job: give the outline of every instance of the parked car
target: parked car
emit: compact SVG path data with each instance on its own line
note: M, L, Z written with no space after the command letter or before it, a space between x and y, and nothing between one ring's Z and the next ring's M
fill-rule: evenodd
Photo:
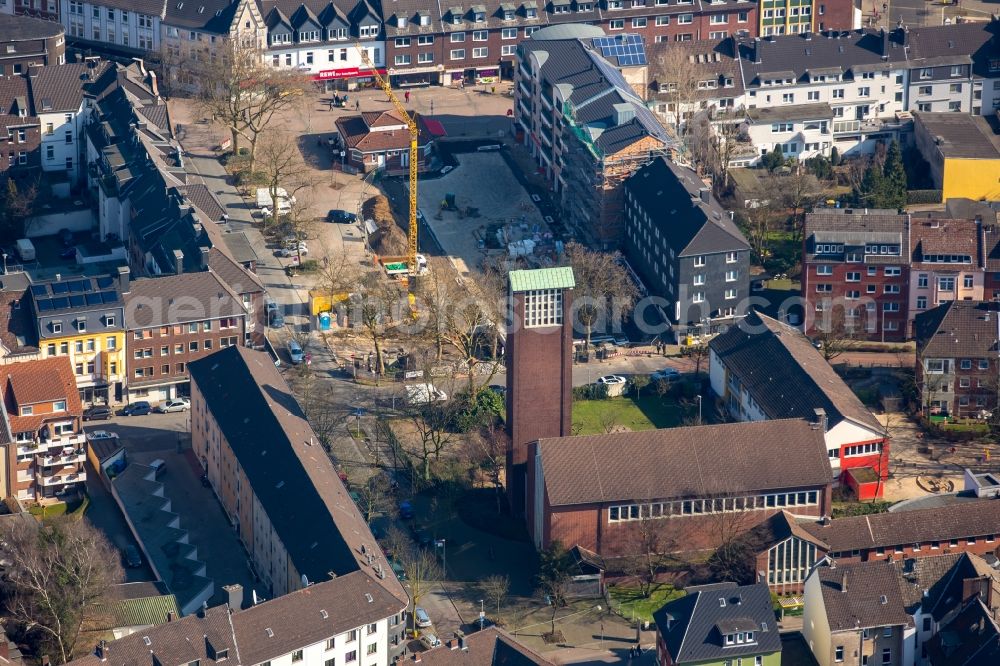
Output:
M82 417L83 421L106 420L110 420L113 416L113 412L110 407L101 405L96 406L92 406L82 412Z
M126 416L141 415L146 415L152 412L151 404L147 401L138 401L127 405L123 408L121 413Z
M308 248L306 243L303 241L296 244L284 245L278 252L279 256L286 258L291 257L296 257L299 255L308 255Z
M416 622L416 626L419 628L424 628L432 626L431 620L425 609L421 607L416 607L414 610L414 614Z
M650 375L650 380L655 383L662 381L666 381L668 382L676 380L680 377L680 372L674 368L667 367L669 368L664 368L655 372Z
M123 556L124 562L128 568L138 568L142 566L142 560L141 555L137 547L133 544L129 544L124 547Z
M429 633L425 633L420 637L420 641L426 648L431 649L441 646L441 641L433 634Z
M289 340L287 347L291 363L295 365L301 364L305 359L305 355L301 346L296 340Z
M275 328L279 328L283 327L285 323L282 313L279 310L275 309L269 312L268 322L270 327Z
M156 407L155 411L161 413L182 412L190 409L190 401L186 398L181 397L179 398L169 399Z
M412 505L410 501L403 501L399 503L399 512L400 518L406 520L413 519L415 516L415 512Z
M616 375L608 375L597 378L596 384L615 385L623 385L628 382L625 377Z
M86 438L88 441L107 440L115 439L119 436L115 433L102 430L98 430L94 431L90 431L86 433Z
M353 223L357 221L357 215L340 209L329 210L327 217L327 221L331 223Z

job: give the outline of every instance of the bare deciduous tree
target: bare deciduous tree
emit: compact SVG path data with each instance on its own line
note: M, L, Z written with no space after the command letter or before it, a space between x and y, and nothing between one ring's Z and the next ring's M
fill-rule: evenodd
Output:
M434 582L439 581L442 577L442 569L436 558L426 550L411 546L399 553L397 557L407 577L414 609L429 591ZM411 611L411 630L416 631L415 616Z
M665 554L675 550L677 545L672 536L670 521L644 516L634 526L634 533L627 543L627 550L624 556L627 573L635 577L639 585L639 590L643 597L649 597L667 558Z
M2 528L5 556L11 563L5 567L4 595L8 618L22 626L29 634L38 637L44 651L52 651L61 664L71 660L84 622L100 605L107 606L113 599L113 586L124 579L117 552L102 534L85 521L69 517L50 519L38 526L22 521L11 521Z
M491 604L496 606L497 620L500 617L501 607L509 592L510 584L510 580L508 576L504 575L495 574L487 577L481 581L480 585L484 596Z
M683 134L685 114L691 112L698 94L699 81L703 78L700 65L694 61L693 55L686 49L675 44L655 48L652 53L653 75L659 86L659 97L665 100L673 109L675 127L678 135Z
M254 173L258 141L279 114L301 103L302 87L308 84L307 77L295 70L273 68L265 64L256 45L231 39L226 41L221 56L207 59L192 60L184 63L193 79L198 82L198 101L203 110L213 118L225 123L230 132L234 154L238 154L240 138L245 138L249 145L249 172Z
M589 348L593 327L604 319L610 325L623 319L638 296L637 289L622 264L622 258L620 252L600 252L592 251L577 243L568 243L565 252L566 261L573 269L575 281L573 308L576 318L583 327L585 334L585 348Z

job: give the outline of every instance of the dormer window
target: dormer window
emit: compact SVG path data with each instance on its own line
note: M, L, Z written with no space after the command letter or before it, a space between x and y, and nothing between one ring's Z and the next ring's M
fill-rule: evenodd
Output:
M485 22L486 20L486 16L485 12L477 12L474 14L475 20L475 22L480 23Z
M419 18L419 24L422 26L429 26L431 21L430 20L430 14L421 14Z
M741 632L729 633L724 635L724 646L734 646L755 643L755 636L753 631L746 632Z
M271 44L286 44L290 43L291 39L291 34L283 32L281 33L275 33L270 36Z
M363 25L359 27L359 37L376 37L379 33L379 29L378 25Z
M22 406L20 409L20 416L29 416L33 415L33 406L30 405L26 406Z
M299 31L299 42L312 42L319 41L319 32L315 30L311 30L307 31Z
M507 21L511 21L515 19L515 15L514 11L510 10L504 10L503 16L503 20Z
M525 9L526 14L526 18L531 19L537 18L537 10L534 8L529 7Z
M76 320L76 327L78 332L86 332L87 328L86 320Z
M452 23L455 25L461 25L462 23L462 16L458 14L453 14L452 17Z
M407 19L404 17L397 17L396 22L396 27L399 29L403 29L406 27L407 23Z
M52 333L58 334L62 332L62 323L57 321L53 321L55 322L51 322L51 327Z

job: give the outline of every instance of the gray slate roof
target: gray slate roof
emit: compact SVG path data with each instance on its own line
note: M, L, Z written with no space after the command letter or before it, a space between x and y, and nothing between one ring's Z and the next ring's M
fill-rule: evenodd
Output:
M537 442L547 496L552 506L629 501L750 494L761 491L826 486L832 475L822 433L805 420L790 419L662 429L638 432L543 439Z
M800 330L757 312L752 312L739 324L712 339L709 345L729 371L734 374L768 418L777 419L798 418L815 420L815 410L822 407L826 412L830 428L847 419L876 433L883 433L883 427Z
M297 571L313 582L328 580L330 571L340 577L357 571L372 572L361 552L361 546L377 551L374 538L284 380L268 354L237 346L227 348L188 364L191 380L205 398L206 407L215 417L265 512L270 516L275 529ZM380 564L388 574L377 583L405 603L406 595L385 561Z
M37 113L77 112L82 104L85 97L100 99L117 87L117 70L115 64L107 61L91 62L82 63L68 63L61 65L30 68L30 75L32 99Z
M52 37L65 32L60 23L22 15L16 16L8 14L0 14L0 42L12 42L42 39Z
M654 613L654 620L675 665L734 659L754 655L766 655L781 651L781 640L772 608L769 588L763 583L741 586L731 582L688 587L685 596L670 602ZM725 647L723 632L732 633L748 630L754 632L756 643Z
M540 41L531 38L518 46L522 53L539 53L543 62L540 68L540 77L551 85L566 91L563 96L569 102L576 125L589 135L595 148L605 156L617 153L647 136L653 137L665 145L672 142L663 127L623 77L619 70L582 41L575 39ZM626 105L634 117L618 124L616 105Z
M661 157L644 166L626 181L626 188L650 216L665 235L671 248L681 256L690 256L748 249L750 245L715 197L710 195L707 203L701 200L700 194L705 185L693 171Z
M211 271L199 272L140 279L131 282L129 293L125 295L126 326L129 330L224 317L241 317L246 315L241 299Z
M997 340L1000 333L1000 302L952 301L918 314L914 321L918 358L991 358L996 356L1000 347Z

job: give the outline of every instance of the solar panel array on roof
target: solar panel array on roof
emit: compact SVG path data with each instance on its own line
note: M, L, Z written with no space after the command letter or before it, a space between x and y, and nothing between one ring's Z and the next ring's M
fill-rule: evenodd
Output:
M47 290L46 286L42 285L31 285L31 292L33 296L43 296L47 295Z
M594 47L598 49L604 58L616 58L618 66L631 66L648 64L643 41L640 35L634 34L627 34L619 36L593 38Z

